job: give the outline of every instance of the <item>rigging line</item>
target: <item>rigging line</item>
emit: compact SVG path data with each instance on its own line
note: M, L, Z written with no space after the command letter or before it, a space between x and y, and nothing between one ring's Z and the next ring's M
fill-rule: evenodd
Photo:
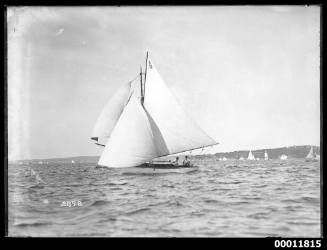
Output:
M133 95L135 86L132 87L132 83L139 77L140 77L140 74L136 74L138 75L132 80L127 83L130 83L131 87L130 85L130 93L127 101L125 105L124 104L124 108L126 107L129 102L132 95Z
M129 81L129 83L131 83L135 81L140 75L141 74L137 74L137 75L134 79Z
M203 146L190 149L186 150L184 150L177 152L172 153L164 155L159 155L161 156L155 157L157 158L170 155L181 153L191 150L199 149L203 147L207 147L219 144L220 143L213 143L215 144L211 144Z

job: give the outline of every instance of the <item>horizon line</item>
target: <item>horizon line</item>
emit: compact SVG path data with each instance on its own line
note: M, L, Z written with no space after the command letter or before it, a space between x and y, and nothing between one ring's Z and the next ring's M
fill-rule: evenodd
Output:
M263 150L275 149L282 148L305 146L309 146L320 147L320 145L318 146L316 145L307 144L303 145L299 145L283 146L270 148L252 149L247 149L228 151L220 152L201 154L194 154L197 155L212 155L220 153L230 153L240 151L251 151L253 152ZM18 161L25 161L42 160L61 159L73 158L82 157L100 157L100 155L80 155L76 156L68 156L60 157L42 158L37 158L25 159L21 159L9 160L9 158L7 158L8 163L9 162ZM184 151L183 153L177 153L169 155L166 156L174 156L178 154L183 155ZM186 150L185 153L187 152ZM156 157L159 158L161 157Z

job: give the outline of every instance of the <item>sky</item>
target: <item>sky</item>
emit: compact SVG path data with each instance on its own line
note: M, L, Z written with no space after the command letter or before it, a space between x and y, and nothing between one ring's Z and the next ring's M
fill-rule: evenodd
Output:
M100 155L104 148L94 145L90 137L97 118L105 104L121 85L133 79L139 72L140 66L144 64L147 50L163 79L190 117L219 144L209 149L211 153L239 150L250 150L297 145L320 145L320 8L316 6L261 6L143 7L9 7L7 14L8 52L8 160L79 156L84 155Z

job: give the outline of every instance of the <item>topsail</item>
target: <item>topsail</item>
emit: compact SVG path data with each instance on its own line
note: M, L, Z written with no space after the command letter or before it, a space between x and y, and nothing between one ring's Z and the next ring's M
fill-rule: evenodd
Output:
M207 135L191 118L187 116L165 84L163 80L157 71L152 61L148 58L145 81L142 86L143 93L138 94L140 85L133 85L124 86L113 98L107 105L101 114L92 135L93 139L105 138L104 143L105 147L98 164L103 166L112 167L132 167L137 166L158 157L173 154L207 146L217 144L214 140Z

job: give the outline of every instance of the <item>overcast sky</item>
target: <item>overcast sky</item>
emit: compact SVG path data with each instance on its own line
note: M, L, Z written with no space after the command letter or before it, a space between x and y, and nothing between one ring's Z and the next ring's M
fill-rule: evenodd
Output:
M318 6L231 7L30 7L8 8L8 110L9 136L8 146L10 159L47 158L86 155L99 155L102 149L89 140L96 120L104 105L120 85L134 78L144 63L147 49L163 79L189 115L213 138L220 143L214 150L218 152L310 144L319 145L320 141L320 61L320 10Z

